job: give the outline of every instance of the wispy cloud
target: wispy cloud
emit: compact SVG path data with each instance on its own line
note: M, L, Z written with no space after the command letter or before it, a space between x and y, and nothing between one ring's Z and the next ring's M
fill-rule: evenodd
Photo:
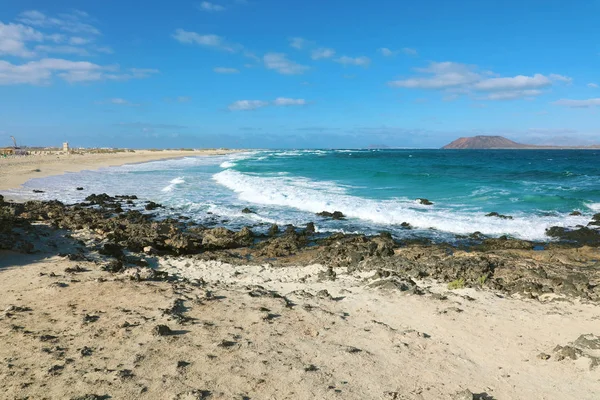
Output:
M235 68L220 67L216 67L212 70L216 73L223 74L236 74L240 72L239 70Z
M226 9L224 6L206 1L204 1L199 4L198 8L203 11L214 12L224 11Z
M567 99L560 99L552 104L573 108L585 108L600 107L600 98L592 98L588 99L581 100Z
M558 74L551 74L548 76L551 80L556 81L560 81L566 83L572 83L573 79L570 77Z
M122 98L113 98L108 100L108 103L116 105L129 106L138 106L141 104L133 103L131 102Z
M192 98L189 96L180 96L173 98L169 97L165 97L163 100L168 103L172 103L174 102L181 103L185 103L190 102Z
M158 72L158 70L152 69L146 69L132 68L122 71L118 65L108 65L104 66L85 61L72 61L63 59L47 58L36 61L32 61L25 64L18 65L12 64L6 61L0 60L0 85L8 85L27 84L42 85L51 83L54 76L71 83L99 81L104 80L125 81L125 80L146 78Z
M303 106L307 104L307 101L304 99L298 99L280 97L272 101L252 100L240 100L233 103L228 106L229 111L249 111L270 106L280 107L295 106Z
M475 94L481 100L507 100L534 97L543 93L542 89L549 87L557 81L570 83L572 79L563 75L553 74L548 75L536 74L532 76L519 75L512 77L493 77L497 75L489 71L481 71L476 66L451 62L433 62L424 68L419 68L415 70L423 75L415 77L388 82L389 86L399 88L437 90L460 94Z
M318 48L320 49L313 50L311 54L311 57L313 60L326 59L333 57L336 53L334 49L328 48Z
M390 57L396 55L397 53L397 51L393 51L388 48L381 48L377 50L382 54L382 55L386 57Z
M36 45L35 48L35 52L39 54L53 54L51 53L60 54L66 54L82 56L89 56L90 54L88 50L82 47L67 45Z
M79 34L100 35L101 32L95 27L89 23L89 15L83 11L77 10L67 13L60 14L57 16L49 16L37 10L29 10L20 14L17 19L20 22L27 25L46 28L56 28L64 32Z
M201 34L191 31L187 31L183 29L177 29L172 36L174 39L184 44L194 44L206 47L214 48L230 52L234 52L239 50L243 47L236 44L228 43L223 37L213 34Z
M307 71L309 67L297 63L288 59L284 53L266 53L263 58L264 64L267 69L275 70L277 72L281 74L288 75L293 75L302 74Z
M269 105L269 103L264 101L256 100L238 100L228 106L228 109L232 111L246 111L255 110L259 108L265 107Z
M377 50L384 56L387 57L391 57L396 55L402 52L403 53L407 55L414 56L418 54L416 50L412 48L411 48L406 47L399 50L392 50L388 48L381 48Z
M286 98L280 97L273 101L273 105L278 106L297 106L306 105L307 103L304 99L300 99Z
M0 55L6 55L27 58L35 57L35 52L27 48L27 42L43 42L47 36L31 27L20 24L5 24L0 21Z
M600 87L598 84L594 83L589 83L588 82L587 87L591 88L596 89Z
M289 41L290 46L294 48L299 50L303 49L308 46L312 46L314 42L312 42L300 37L293 37L288 39Z
M368 57L364 56L356 57L343 56L333 60L345 66L351 65L358 66L367 67L369 66L371 61Z

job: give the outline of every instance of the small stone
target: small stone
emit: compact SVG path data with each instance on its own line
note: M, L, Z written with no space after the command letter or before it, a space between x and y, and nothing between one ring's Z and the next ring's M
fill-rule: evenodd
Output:
M134 375L132 371L127 369L124 369L117 372L117 376L122 379L129 379L133 377Z
M453 395L452 396L452 400L473 400L476 398L475 397L471 391L467 389L464 390L459 392L458 392Z
M154 327L153 331L153 335L158 336L168 336L172 334L173 333L171 329L168 326L164 325L158 325Z
M47 372L51 375L57 375L61 373L64 368L64 366L60 365L53 365L55 366L50 367Z
M552 357L548 354L541 352L543 353L538 354L537 357L539 359L543 360L547 360L551 358Z

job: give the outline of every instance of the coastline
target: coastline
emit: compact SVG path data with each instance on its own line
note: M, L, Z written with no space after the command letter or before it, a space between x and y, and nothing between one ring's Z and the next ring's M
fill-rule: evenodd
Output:
M134 152L96 153L39 155L0 158L0 191L18 188L27 181L34 178L40 178L72 172L79 172L83 170L92 170L106 167L148 162L153 161L191 156L201 156L224 155L244 151L242 150L229 150L208 149L191 151L179 150L164 150L158 151L140 150Z
M0 272L1 308L0 319L0 359L0 389L11 398L38 397L96 400L109 398L186 399L235 399L276 398L461 400L542 398L552 400L568 397L595 400L600 377L599 330L600 276L597 247L559 243L539 252L530 241L485 238L467 250L444 244L396 242L388 235L372 236L335 234L322 239L309 227L290 227L263 237L246 228L239 231L186 224L186 216L156 222L152 214L129 207L149 204L132 196L112 197L100 194L70 207L53 201L20 204L0 202L0 249Z

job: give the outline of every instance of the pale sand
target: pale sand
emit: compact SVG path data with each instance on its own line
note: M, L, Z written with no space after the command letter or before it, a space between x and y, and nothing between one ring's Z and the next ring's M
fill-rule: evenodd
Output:
M445 286L431 282L418 282L433 293L446 293L446 301L427 294L421 296L369 288L364 279L368 273L349 273L339 268L335 282L318 280L322 266L276 268L269 266L234 266L218 262L173 257L154 260L163 270L200 280L198 286L129 280L130 275L104 273L95 262L73 262L60 257L0 253L0 310L13 305L32 309L0 315L0 391L6 399L29 398L68 399L92 393L116 399L398 399L428 400L451 399L455 393L467 388L483 399L560 399L597 400L600 392L600 366L590 370L590 359L582 357L576 361L536 358L541 351L550 354L556 345L566 345L582 334L599 333L600 309L597 305L570 301L542 302L501 297L492 292L467 289L449 292ZM194 319L189 323L180 323L164 312L177 299L183 300L183 315ZM168 325L176 334L169 336L152 336L152 329L159 324ZM68 252L64 240L52 235L39 239ZM281 298L256 289L256 284L285 296L293 305ZM80 265L86 272L67 273L64 268ZM85 320L85 315L98 316L97 321ZM317 294L325 288L331 296ZM207 299L207 290L212 291L213 299Z
M172 150L159 151L137 150L133 153L129 152L107 153L97 154L93 153L77 154L66 154L12 157L8 158L0 158L0 190L15 189L30 179L62 174L66 172L78 172L84 170L91 170L106 167L135 163L139 163L157 160L190 156L222 155L237 152L233 150L207 150L194 151Z

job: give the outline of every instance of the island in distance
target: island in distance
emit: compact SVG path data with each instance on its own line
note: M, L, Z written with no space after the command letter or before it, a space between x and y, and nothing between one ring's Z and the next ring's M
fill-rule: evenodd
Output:
M518 143L501 136L490 136L478 135L480 136L466 137L462 137L441 148L444 149L600 149L600 145L580 146L549 146L525 144Z

